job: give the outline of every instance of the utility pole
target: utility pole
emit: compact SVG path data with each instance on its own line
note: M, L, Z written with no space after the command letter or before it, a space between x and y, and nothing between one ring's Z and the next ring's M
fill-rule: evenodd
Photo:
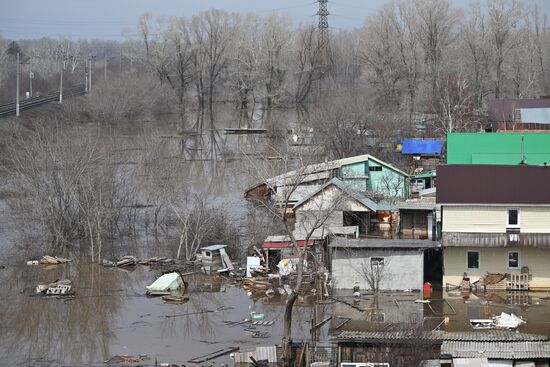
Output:
M17 62L16 71L16 117L20 117L20 112L19 93L19 87L20 67L20 56L19 52L17 52L16 57L16 64Z
M60 62L61 60L60 67L60 84L59 99L59 103L62 104L63 98L63 80L64 62L65 62L63 53L61 53L61 57Z
M32 68L30 63L29 65L29 82L30 98L32 98L33 94L33 90L32 81L34 78L34 73L32 72Z
M91 54L88 59L88 92L91 93L92 87L92 60L93 58Z
M107 56L105 56L104 61L104 80L107 81L107 65L108 61Z

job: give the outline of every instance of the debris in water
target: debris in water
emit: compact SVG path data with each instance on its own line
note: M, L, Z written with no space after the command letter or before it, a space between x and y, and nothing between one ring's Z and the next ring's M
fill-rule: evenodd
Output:
M202 356L196 357L188 361L188 362L193 363L202 363L210 360L215 359L224 355L232 353L239 350L239 347L228 347L230 348L221 349L211 353Z
M40 261L41 264L46 265L56 265L58 264L70 262L71 260L64 258L54 256L44 255ZM33 264L34 266L34 261Z
M146 287L147 291L147 295L151 296L158 295L169 295L173 292L182 290L185 291L185 284L180 274L176 272L172 272L163 275L150 285Z
M49 284L38 284L35 290L36 294L53 295L67 295L72 294L70 289L72 289L70 280L59 280Z
M190 298L186 296L166 295L161 298L166 302L164 303L181 304L182 304L188 301L189 299Z
M116 355L105 361L103 363L110 364L131 363L135 363L144 362L145 360L149 360L148 356L146 355L131 356L127 355Z

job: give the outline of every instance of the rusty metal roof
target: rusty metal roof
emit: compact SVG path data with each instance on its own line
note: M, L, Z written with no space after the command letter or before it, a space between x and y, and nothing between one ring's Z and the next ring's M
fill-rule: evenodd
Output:
M550 166L535 166L519 165L515 166L505 165L442 165L437 168L438 183L437 188L437 204L543 204L550 205Z
M454 357L471 358L475 358L484 357L490 359L508 359L506 360L550 358L550 342L546 341L500 341L496 342L492 341L443 341L441 348L441 354L449 354Z

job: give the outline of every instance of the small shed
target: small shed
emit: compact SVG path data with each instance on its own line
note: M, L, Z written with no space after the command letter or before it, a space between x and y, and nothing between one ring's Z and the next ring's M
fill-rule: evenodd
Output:
M215 244L201 248L201 253L200 258L202 265L201 269L204 273L209 274L216 272L221 272L235 269L227 254L225 248L228 246L219 244Z

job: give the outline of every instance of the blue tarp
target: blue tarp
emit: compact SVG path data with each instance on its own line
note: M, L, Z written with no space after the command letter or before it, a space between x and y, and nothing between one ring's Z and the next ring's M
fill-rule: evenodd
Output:
M403 140L402 149L402 154L417 155L440 155L442 150L442 141L438 140Z

